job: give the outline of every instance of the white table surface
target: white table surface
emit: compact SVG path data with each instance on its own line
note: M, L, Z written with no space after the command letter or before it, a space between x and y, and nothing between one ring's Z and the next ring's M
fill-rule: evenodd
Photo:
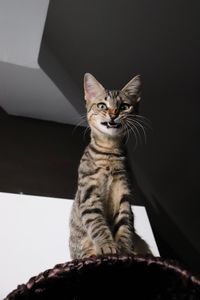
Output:
M18 194L0 193L0 298L1 300L9 293L16 288L18 284L26 283L31 277L37 275L47 269L52 268L58 263L63 263L70 260L68 247L69 229L68 221L72 203L72 200L24 195ZM159 252L153 234L145 208L140 206L134 206L135 224L136 231L147 241L154 255L159 257Z

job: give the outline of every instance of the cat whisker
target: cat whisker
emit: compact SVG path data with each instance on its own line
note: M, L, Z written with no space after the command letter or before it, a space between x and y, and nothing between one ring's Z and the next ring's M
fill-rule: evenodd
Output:
M145 128L146 130L145 126L146 124L143 125L142 122L144 120L138 120L134 118L129 116L130 117L125 117L121 119L122 122L127 129L126 130L126 135L128 135L128 136L126 140L126 144L129 138L130 132L131 131L132 131L134 135L136 143L136 147L138 144L138 140L141 145L143 141L140 130L139 129L142 131L144 138L145 144L147 139Z
M90 130L90 126L87 126L84 131L84 140L86 137L86 135L89 130Z
M147 118L144 116L137 114L131 114L132 116L140 118L145 120L150 123L152 122Z
M147 122L145 120L139 119L136 117L134 117L133 120L135 120L141 123L145 128L145 129L149 129L152 130L152 126Z
M127 143L130 137L130 133L129 129L127 125L124 126L126 126L127 136L126 143Z
M136 120L132 118L133 119L128 119L128 120L133 126L137 127L137 131L139 132L139 131L138 128L140 128L143 134L144 138L145 145L147 141L147 137L145 129L147 129L137 120L136 122ZM140 136L140 142L142 142L141 134L139 133Z
M130 121L127 117L127 122L133 130L134 127L135 131L134 129L135 135L138 137L137 142L139 138L139 142L141 145L142 141L142 140L140 132L137 126L135 126L137 125L133 123L131 119Z
M131 119L135 120L135 119L144 124L144 126L145 126L152 130L152 125L151 121L147 118L143 116L135 114L136 115L130 115L128 116L132 118Z
M72 132L73 135L75 131L78 127L79 127L85 123L86 123L87 119L86 120L86 115L82 115L80 118L82 119L77 123Z
M126 136L125 145L126 145L129 139L130 135L130 129L127 125L124 120L125 120L125 118L121 118L122 130L122 136L123 134L125 138Z
M123 126L123 131L125 138L126 136L125 145L126 145L129 139L130 135L128 126L124 123Z
M138 138L137 134L139 134L139 133L138 129L135 133L136 126L135 126L132 124L127 120L127 126L130 132L131 131L132 131L134 135L135 139L135 146L134 150L135 150L138 144Z
M147 139L145 128L139 121L133 120L134 124L139 126L141 129L143 133L145 143L146 145Z

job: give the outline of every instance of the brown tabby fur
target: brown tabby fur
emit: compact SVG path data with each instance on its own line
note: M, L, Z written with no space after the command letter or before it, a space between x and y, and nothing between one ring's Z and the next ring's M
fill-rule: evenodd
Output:
M145 241L135 232L134 228L133 215L130 204L133 197L127 167L127 159L123 144L123 138L129 132L131 125L134 121L135 109L140 98L140 76L135 76L121 91L112 91L106 90L91 74L86 73L84 79L84 87L88 121L91 131L91 141L85 150L79 166L78 187L70 218L70 251L72 259L89 257L94 255L115 254L150 254L151 252Z

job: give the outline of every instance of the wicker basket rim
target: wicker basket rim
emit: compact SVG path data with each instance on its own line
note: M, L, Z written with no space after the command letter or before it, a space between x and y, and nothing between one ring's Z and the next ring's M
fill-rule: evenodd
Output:
M25 284L20 285L3 300L9 300L14 299L14 296L25 293L30 290L36 285L44 284L46 280L62 277L69 273L79 271L86 266L98 267L103 264L112 265L116 264L120 262L129 265L135 264L152 265L156 265L166 271L170 270L179 276L180 276L186 281L191 283L200 288L200 278L194 275L188 270L187 270L176 261L174 260L157 257L149 256L121 256L113 255L111 256L93 257L85 259L78 259L59 264L57 264L52 268L40 273L36 276L30 278L28 282Z

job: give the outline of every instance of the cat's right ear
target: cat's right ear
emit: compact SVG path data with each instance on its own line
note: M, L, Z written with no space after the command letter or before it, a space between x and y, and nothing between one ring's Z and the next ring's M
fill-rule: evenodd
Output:
M84 97L86 101L92 101L96 99L105 92L105 91L104 87L100 84L92 74L88 73L87 72L84 76Z

